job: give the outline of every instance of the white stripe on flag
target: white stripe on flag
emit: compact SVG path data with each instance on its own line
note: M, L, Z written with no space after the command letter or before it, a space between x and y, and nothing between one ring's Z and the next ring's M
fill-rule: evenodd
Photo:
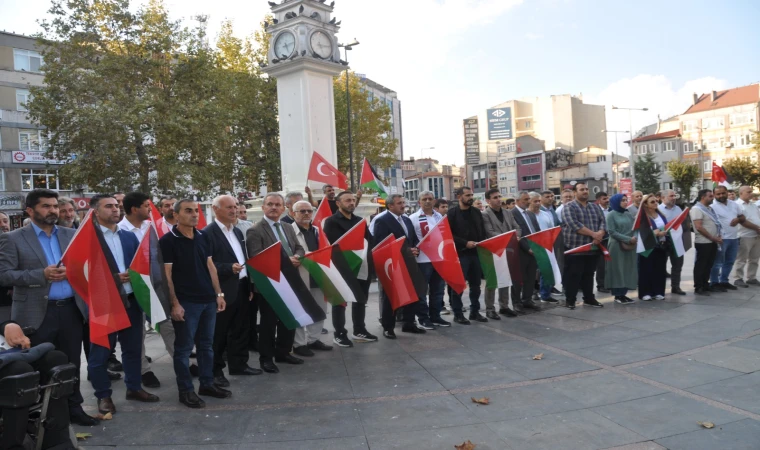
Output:
M280 297L295 319L302 327L314 323L313 318L305 312L297 296L288 282L284 274L281 271L280 276L280 280L284 282L278 282L270 278L269 279L273 287Z
M139 275L148 288L150 293L150 320L152 328L157 329L157 325L167 319L164 309L160 302L152 284L149 275L141 274Z
M671 229L669 232L674 246L674 250L677 256L681 257L685 254L685 250L683 244L683 228L682 226L675 229Z
M513 285L511 278L510 272L508 267L507 258L507 251L504 251L500 257L493 253L494 266L496 277L497 275L498 288L509 287Z
M333 284L343 299L347 302L356 302L354 294L346 283L342 275L332 263L329 267L321 264L319 264L326 276Z
M369 246L368 240L364 239L364 248L359 251L354 250L354 252L357 256L361 257L362 261L359 272L357 275L357 279L363 280L367 280L369 276L368 259L367 254L367 250Z
M557 285L561 285L562 281L562 277L560 269L558 265L554 251L547 251L547 254L551 263L552 268L555 282L555 286Z

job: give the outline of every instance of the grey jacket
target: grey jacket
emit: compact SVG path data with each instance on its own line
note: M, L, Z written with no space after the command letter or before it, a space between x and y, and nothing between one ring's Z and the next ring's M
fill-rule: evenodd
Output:
M8 233L0 234L0 286L13 286L13 293L11 315L11 319L23 327L39 328L45 316L48 305L48 296L50 288L50 282L44 278L44 269L48 266L45 254L34 231L34 227L26 226ZM69 245L76 230L58 227L58 238L62 254ZM79 296L75 295L76 303L86 323L88 315L85 303Z
M502 208L502 212L504 220L500 221L496 215L490 207L486 207L484 211L482 212L487 238L493 237L513 230L517 230L517 237L520 238L523 232L508 209Z

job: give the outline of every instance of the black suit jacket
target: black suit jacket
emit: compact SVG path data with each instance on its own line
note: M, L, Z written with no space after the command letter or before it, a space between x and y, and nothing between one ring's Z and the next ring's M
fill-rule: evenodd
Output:
M468 222L465 218L458 204L448 210L447 215L456 247L458 252L468 250L466 247L468 240L469 233L468 229L474 226L476 237L475 242L479 242L486 239L486 232L482 212L471 207L471 213L472 223ZM469 249L474 252L476 249Z
M239 263L233 249L218 224L214 221L203 230L206 235L210 253L215 265L221 289L224 294L227 303L232 303L237 299L239 287L239 274L235 274L232 269L233 264ZM233 227L233 232L241 246L244 258L247 259L246 248L242 232L236 227Z
M376 220L374 231L374 239L377 244L391 234L397 239L403 237L407 237L406 241L410 247L417 247L419 241L416 234L414 226L410 219L404 215L400 215L408 231L406 232L393 214L389 212Z
M517 207L514 207L511 211L512 215L522 231L522 237L526 236L533 233L530 233L531 228L537 232L541 230L536 217L534 213L526 210L527 214L530 219L531 223L531 227L529 227L525 220L523 215ZM527 253L530 249L528 241L522 238L519 242L521 250Z

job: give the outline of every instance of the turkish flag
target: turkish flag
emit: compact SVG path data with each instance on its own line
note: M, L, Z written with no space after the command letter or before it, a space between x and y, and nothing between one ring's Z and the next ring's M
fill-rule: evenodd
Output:
M319 248L321 249L326 247L330 245L328 240L323 230L323 223L326 219L332 215L329 203L325 197L320 203L316 211L312 220L312 225L316 227L319 231Z
M372 255L376 269L378 279L381 283L394 311L401 307L408 305L417 301L426 294L426 284L423 276L409 247L406 242L406 236L384 245L376 246L373 250Z
M90 342L110 349L108 334L130 327L131 323L125 309L118 274L118 268L108 246L105 243L103 235L90 212L80 226L61 259L67 270L67 278L71 286L83 299L88 306L89 314Z
M159 238L160 238L169 231L169 227L165 222L161 214L153 202L150 202L151 206L151 218L154 223Z
M207 227L207 222L206 217L203 206L202 206L200 202L199 201L198 206L199 212L198 223L196 228L201 230Z
M436 271L451 288L460 295L463 292L466 286L464 277L447 217L445 217L433 227L429 231L418 244L418 249L428 257Z
M308 180L330 184L339 189L348 189L347 177L320 155L317 151L313 151L308 176Z

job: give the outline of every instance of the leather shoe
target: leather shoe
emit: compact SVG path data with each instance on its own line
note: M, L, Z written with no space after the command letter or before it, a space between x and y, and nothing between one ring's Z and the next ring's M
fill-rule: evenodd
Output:
M260 369L253 368L247 365L240 369L233 370L230 369L228 374L237 376L240 375L249 376L256 375L260 375L264 372Z
M494 311L488 311L486 312L486 316L488 319L497 320L501 320L501 318L498 313L497 313Z
M98 406L98 410L101 414L105 414L109 413L114 414L116 411L115 405L113 403L111 397L105 397L107 398L98 399L97 406Z
M216 386L223 387L227 387L231 386L229 380L225 377L223 373L221 373L217 375L214 375L213 380L213 384Z
M275 357L275 361L277 362L291 364L295 365L299 365L304 363L304 360L295 357L289 354L288 354L281 357Z
M470 325L470 321L466 318L465 318L463 314L456 314L454 320L456 323L464 325Z
M160 382L152 371L149 371L141 376L141 381L144 386L150 388L160 388Z
M397 338L394 330L392 329L388 330L384 330L383 332L383 336L388 339L395 339Z
M114 356L110 356L108 360L107 365L107 370L109 370L115 372L119 372L123 371L123 366L121 362Z
M671 289L671 294L682 295L686 295L686 292L685 292L679 288L675 288Z
M228 390L219 387L215 385L209 386L202 386L199 388L198 395L214 397L215 398L228 398L232 396L232 392Z
M541 310L541 308L535 303L531 300L527 300L529 301L524 301L522 305L523 308L537 310Z
M117 372L113 372L109 370L107 370L107 374L110 381L116 381L121 379L122 377L122 375L121 374Z
M133 400L148 403L158 402L160 400L158 396L147 392L142 389L138 391L133 391L127 390L126 395L126 400Z
M190 408L195 408L193 409L201 408L205 408L205 402L201 399L198 396L193 390L189 392L179 393L179 401L183 404Z
M300 346L296 347L293 349L293 353L299 356L306 357L310 357L314 356L314 352L311 350L305 345L304 346Z
M475 321L483 323L488 322L488 319L484 317L478 312L473 313L471 312L469 316L469 321L475 320Z
M503 308L499 309L499 314L504 315L508 317L516 317L517 315L518 314L514 311L508 308Z
M325 344L319 340L316 340L316 341L310 344L308 344L308 347L313 350L325 351L329 351L333 350L333 347L329 345Z
M100 420L87 414L80 408L80 411L75 413L70 412L70 422L77 425L84 426L93 426L99 424Z
M423 329L419 328L413 324L410 324L406 323L402 325L402 332L410 333L415 334L423 334L427 332Z
M260 362L260 366L263 371L269 373L279 373L279 368L271 361Z

